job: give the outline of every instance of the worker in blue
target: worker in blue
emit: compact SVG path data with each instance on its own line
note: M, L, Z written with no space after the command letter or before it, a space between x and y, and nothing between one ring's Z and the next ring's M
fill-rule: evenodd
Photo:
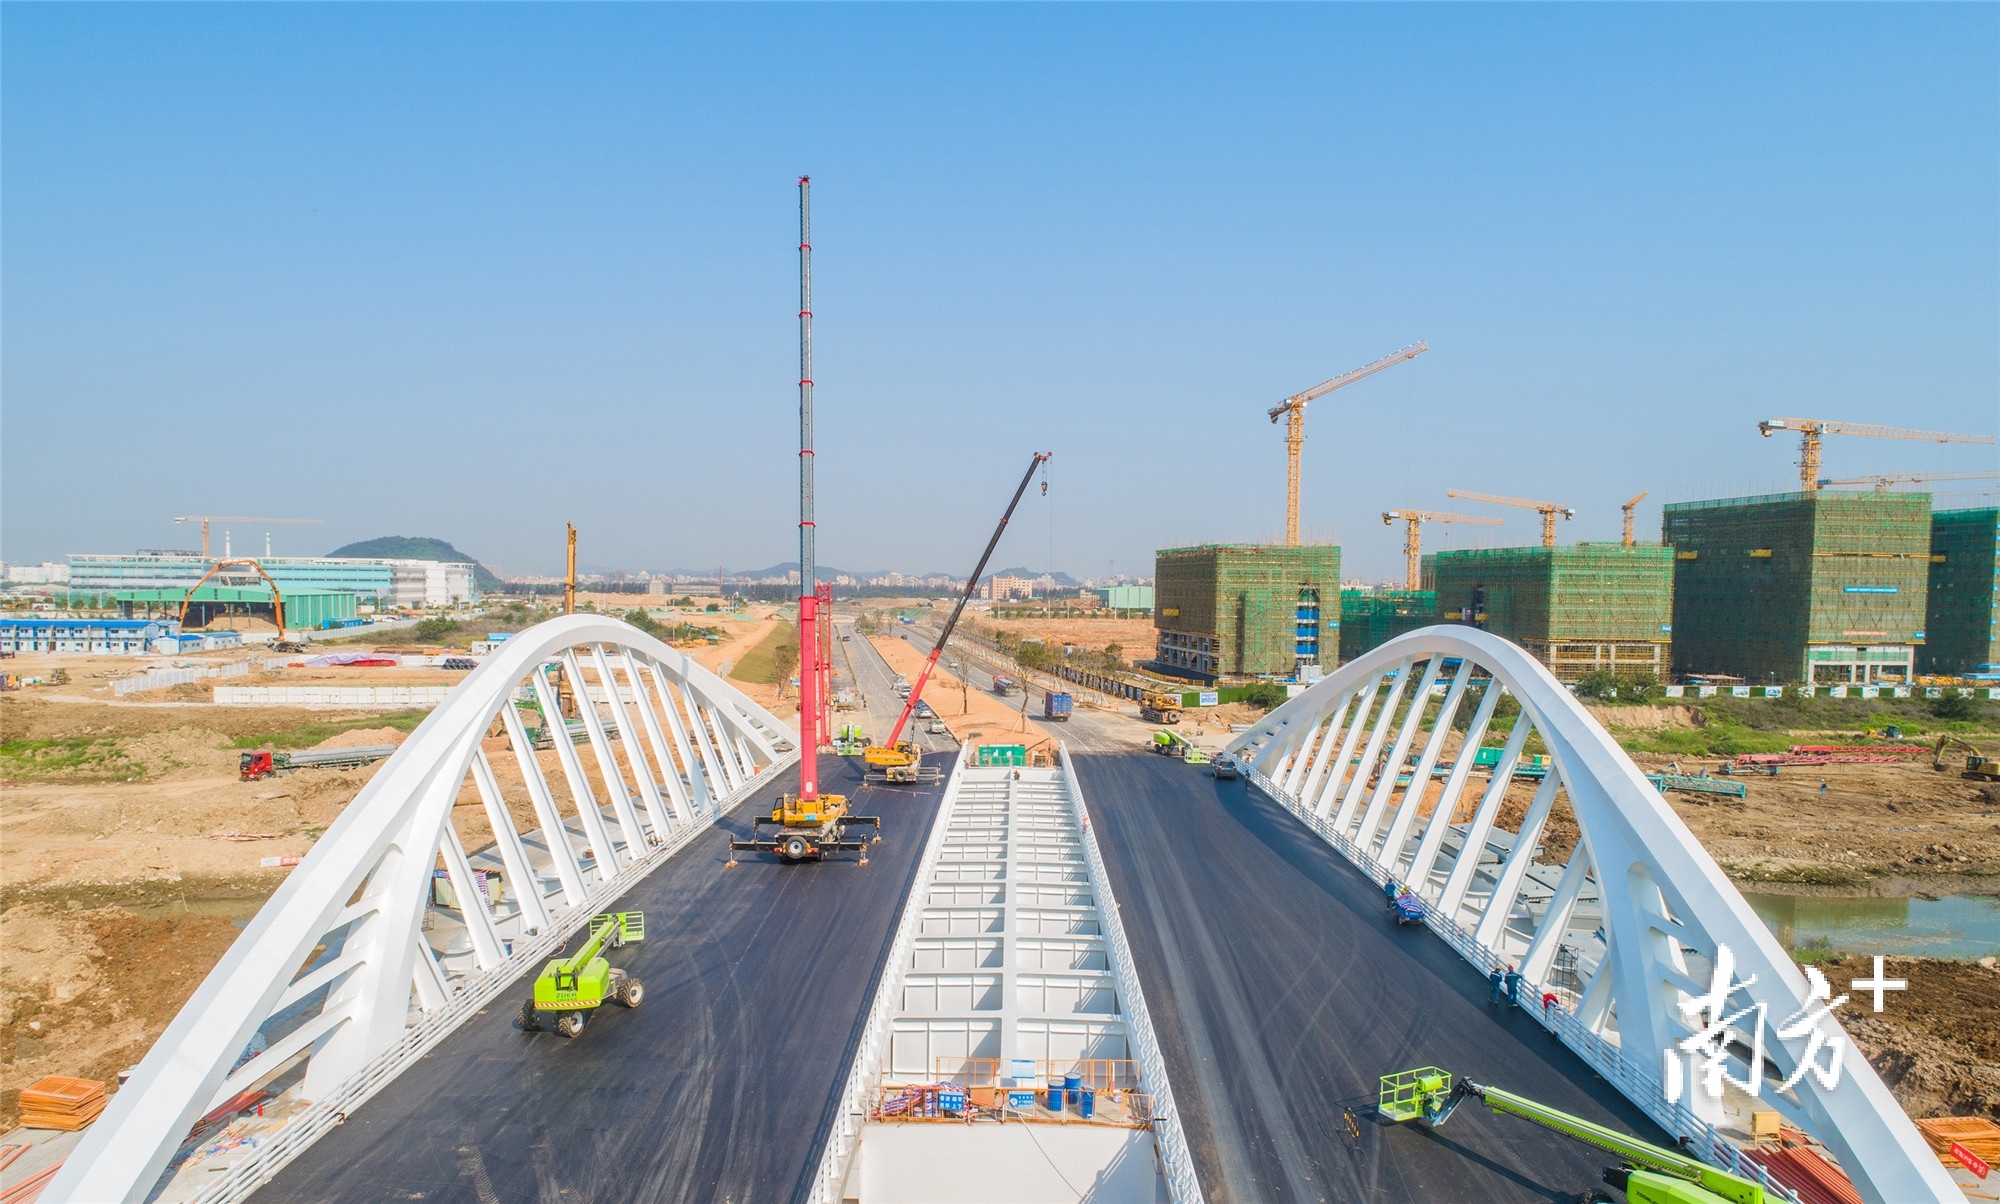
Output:
M1510 1007L1519 1007L1518 995L1523 976L1510 965L1507 969L1504 976L1504 983L1507 1000Z
M1393 909L1399 893L1398 886L1392 875L1385 883L1383 888L1388 906Z
M1497 1005L1504 999L1503 985L1504 977L1501 969L1497 966L1489 973L1489 1004Z

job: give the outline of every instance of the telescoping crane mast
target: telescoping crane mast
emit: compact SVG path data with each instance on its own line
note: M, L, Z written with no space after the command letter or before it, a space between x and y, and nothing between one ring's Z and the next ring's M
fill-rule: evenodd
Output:
M1994 444L1993 435L1944 433L1883 426L1793 417L1781 417L1758 422L1759 433L1767 438L1778 432L1795 432L1802 437L1799 463L1801 490L1807 493L1817 492L1822 483L1820 469L1822 436L1833 435L1886 438L1942 443Z
M1406 522L1405 548L1406 564L1406 590L1415 591L1421 589L1421 547L1420 526L1425 523L1447 523L1489 525L1503 525L1503 520L1489 517L1469 516L1450 513L1415 510L1386 511L1381 515L1386 526L1400 520Z
M730 850L771 851L788 861L820 860L833 850L859 850L866 864L866 842L847 838L849 825L873 826L879 841L880 818L849 814L847 796L820 793L817 761L824 710L819 701L823 682L820 610L831 605L830 590L818 586L815 561L813 388L811 348L811 299L810 178L798 179L800 215L799 543L800 593L798 600L799 656L800 777L798 794L782 794L768 816L756 815L752 826L772 825L779 830L769 838L758 832L750 840L731 840Z
M1288 398L1268 412L1271 422L1275 424L1282 415L1288 419L1286 443L1288 472L1287 497L1286 545L1296 546L1299 542L1300 480L1305 408L1311 401L1370 376L1403 361L1412 359L1428 350L1428 342L1420 340L1389 355Z
M864 761L868 766L886 771L891 780L913 780L909 771L917 765L918 756L914 741L902 741L901 736L922 696L923 689L967 604L976 591L978 583L1008 524L1036 471L1053 456L1051 452L1036 452L1000 519L914 683L896 722L884 743L864 749Z
M1479 493L1448 488L1447 493L1451 497L1539 511L1542 518L1541 547L1554 548L1556 541L1556 520L1558 516L1566 520L1573 519L1575 513L1573 509L1558 503Z

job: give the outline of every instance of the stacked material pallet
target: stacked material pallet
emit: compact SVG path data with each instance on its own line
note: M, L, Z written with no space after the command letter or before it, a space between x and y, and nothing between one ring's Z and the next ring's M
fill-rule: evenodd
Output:
M1956 1145L1990 1166L2000 1163L2000 1125L1981 1117L1949 1117L1945 1118L1920 1119L1916 1122L1926 1141L1945 1165L1961 1165L1964 1161L1952 1151L1952 1146Z
M104 1082L59 1076L47 1076L23 1090L20 1097L22 1127L74 1131L87 1127L104 1110L108 1101Z

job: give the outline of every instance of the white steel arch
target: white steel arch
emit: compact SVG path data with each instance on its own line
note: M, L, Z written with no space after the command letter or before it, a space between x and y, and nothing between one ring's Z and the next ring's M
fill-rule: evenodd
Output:
M1424 900L1428 925L1485 974L1497 967L1518 967L1526 1008L1665 1127L1707 1159L1762 1180L1762 1171L1716 1131L1723 1104L1706 1079L1712 1061L1694 1051L1699 1030L1714 1028L1717 1062L1736 1083L1752 1083L1749 1052L1761 1037L1761 1100L1832 1149L1864 1198L1882 1204L1962 1198L1950 1178L1863 1055L1846 1040L1833 1050L1814 1041L1810 1029L1838 1035L1838 1018L1823 1015L1788 1041L1777 1034L1790 1018L1813 1016L1814 984L1808 980L1646 777L1548 669L1515 644L1471 627L1441 625L1406 634L1356 659L1273 711L1229 746L1255 782L1373 877L1405 884ZM1546 749L1546 774L1523 805L1511 834L1497 822L1532 739ZM1573 854L1559 867L1534 861L1548 818L1566 800L1581 833ZM1520 707L1504 740L1493 731L1503 696ZM1716 981L1746 986L1703 1007ZM1829 1071L1837 1058L1838 1078L1801 1067L1802 1059Z
M446 697L327 830L191 998L52 1181L44 1200L91 1202L146 1199L195 1122L246 1089L283 1083L310 1104L199 1197L220 1200L248 1193L530 967L548 956L585 921L755 789L759 775L797 759L796 736L770 714L685 654L615 618L578 614L545 622L510 639ZM469 853L451 814L475 802L494 838L491 849ZM515 819L500 782L501 771L520 779L534 823ZM458 906L445 912L430 905L437 871L454 887ZM566 723L541 720L532 738L521 708L560 717L566 697L577 718ZM490 901L474 863L487 864L506 886L498 901ZM553 775L534 750L545 741L554 747Z

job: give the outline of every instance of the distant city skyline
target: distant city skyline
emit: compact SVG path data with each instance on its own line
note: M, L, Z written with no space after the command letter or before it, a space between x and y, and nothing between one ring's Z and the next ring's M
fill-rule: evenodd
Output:
M1757 420L1791 414L1937 430L1992 432L2000 397L2000 7L1980 6L12 6L0 48L4 441L0 443L0 556L23 562L188 542L172 516L206 512L326 519L271 535L278 554L309 554L391 530L433 530L517 572L559 570L566 521L602 565L773 564L795 541L796 176L813 175L820 555L827 563L969 568L1030 453L1053 449L1048 491L1025 498L998 556L1084 576L1147 575L1158 546L1282 538L1284 434L1265 414L1284 397L1423 337L1429 353L1312 404L1304 452L1302 528L1369 580L1398 577L1402 534L1380 512L1423 507L1491 513L1504 527L1426 530L1427 549L1532 544L1535 516L1449 500L1448 488L1551 499L1577 509L1561 539L1617 539L1622 501L1645 488L1640 535L1657 538L1662 503L1793 489L1795 441L1757 436ZM1829 475L1994 467L1994 448L1830 438ZM240 523L233 540L261 550L263 529Z

